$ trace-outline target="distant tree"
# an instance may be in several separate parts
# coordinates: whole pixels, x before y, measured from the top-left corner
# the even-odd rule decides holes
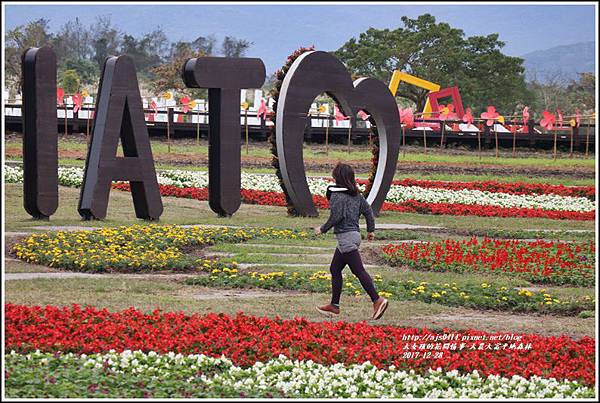
[[[20,92],[21,88],[20,78],[21,74],[21,57],[24,51],[31,47],[40,47],[52,43],[52,39],[48,26],[49,20],[43,18],[31,22],[27,24],[18,26],[13,29],[5,33],[5,71],[8,84],[14,85],[15,90]]]
[[[64,24],[56,33],[52,35],[52,41],[57,58],[59,76],[63,74],[66,70],[72,70],[76,71],[81,80],[81,84],[86,85],[90,85],[97,84],[100,68],[96,63],[91,60],[93,55],[92,38],[92,33],[89,27],[84,26],[78,18],[73,19]]]
[[[276,71],[266,78],[266,79],[262,87],[263,94],[268,94],[274,89],[277,82],[277,76]]]
[[[141,38],[137,39],[131,35],[124,35],[119,53],[128,55],[133,58],[134,63],[138,72],[143,73],[149,73],[151,69],[160,65],[168,55],[168,41],[162,29],[158,28],[153,31],[142,36]]]
[[[79,76],[75,70],[65,70],[62,74],[59,81],[59,85],[63,88],[66,94],[73,94],[79,91],[81,85],[81,81]]]
[[[577,81],[573,80],[567,87],[567,92],[575,108],[579,108],[583,111],[593,111],[596,103],[596,90],[595,83],[596,81],[595,74],[590,72],[578,73],[579,77]]]
[[[167,59],[169,55],[170,43],[162,27],[158,26],[154,30],[150,32],[145,34],[141,40],[142,46],[151,54],[158,60],[162,61]]]
[[[61,60],[60,64],[61,68],[59,68],[59,74],[67,70],[72,70],[76,72],[80,78],[82,85],[97,85],[99,77],[100,71],[97,64],[91,60],[85,59],[67,59],[65,60]]]
[[[214,54],[214,48],[217,41],[214,35],[210,35],[206,37],[202,36],[195,39],[191,44],[193,49],[198,52],[202,52],[204,54],[209,56]]]
[[[92,34],[89,29],[84,26],[78,18],[73,21],[69,21],[63,25],[59,31],[53,35],[53,41],[54,47],[58,60],[70,59],[73,60],[82,60],[89,59],[92,55]]]
[[[533,99],[533,94],[528,88],[525,81],[525,70],[523,66],[523,59],[504,55],[501,50],[506,44],[498,39],[498,34],[492,34],[485,36],[474,36],[466,39],[466,57],[464,61],[465,77],[459,84],[464,102],[482,111],[489,105],[493,105],[504,114],[508,115],[517,113],[517,105],[526,105],[531,103]]]
[[[399,70],[439,84],[444,87],[457,85],[465,104],[481,110],[491,103],[500,109],[511,108],[517,101],[528,98],[523,73],[522,60],[502,54],[501,49],[504,45],[495,34],[465,38],[464,32],[442,22],[438,23],[432,15],[425,14],[413,19],[405,16],[401,17],[403,26],[393,30],[387,29],[382,30],[371,28],[360,34],[358,39],[352,38],[333,53],[347,66],[354,76],[372,76],[388,83],[394,70]],[[415,104],[418,110],[422,110],[427,99],[428,91],[408,84],[401,84],[398,89],[397,96],[410,100]]]
[[[205,56],[204,52],[193,50],[190,42],[179,41],[171,45],[171,55],[168,61],[151,69],[150,73],[155,77],[150,84],[150,88],[154,93],[158,95],[166,91],[174,90],[180,93],[185,93],[194,97],[206,97],[206,90],[192,89],[186,87],[181,76],[182,67],[189,58],[193,58]]]
[[[58,75],[67,88],[86,86],[97,85],[101,69],[108,56],[126,54],[133,58],[142,87],[149,87],[157,93],[173,89],[191,96],[206,96],[206,90],[192,89],[185,88],[181,76],[181,67],[188,58],[212,55],[219,53],[229,57],[242,57],[253,43],[226,35],[219,48],[215,35],[199,36],[191,42],[182,41],[170,42],[163,29],[159,26],[143,35],[137,36],[121,31],[113,25],[109,16],[101,16],[86,27],[79,18],[66,22],[54,34],[49,31],[48,19],[41,19],[16,27],[5,34],[5,59],[7,86],[14,91],[20,91],[21,59],[22,54],[28,47],[38,47],[48,44],[54,47],[58,62]]]
[[[112,24],[110,17],[98,17],[92,29],[92,45],[94,54],[93,59],[101,69],[105,60],[108,56],[118,55],[118,50],[121,44],[121,33]]]
[[[247,51],[253,44],[253,43],[243,39],[237,39],[234,37],[226,36],[223,41],[221,47],[221,53],[226,57],[241,57],[245,55]]]
[[[538,118],[543,110],[547,110],[553,112],[559,108],[563,113],[574,114],[578,108],[582,112],[590,112],[594,110],[595,104],[595,75],[592,73],[579,73],[579,80],[570,80],[562,71],[557,70],[540,73],[535,71],[531,72],[532,81],[528,85],[530,89],[534,94],[533,108],[538,112]]]

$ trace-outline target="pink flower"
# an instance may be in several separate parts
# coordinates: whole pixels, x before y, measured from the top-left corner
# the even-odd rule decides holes
[[[358,112],[358,116],[364,121],[368,120],[370,117],[370,115],[365,112],[366,111],[360,110]]]
[[[558,119],[558,126],[560,126],[560,128],[563,124],[563,116],[560,110],[560,109],[557,108],[556,113],[557,111]]]
[[[57,102],[59,106],[62,106],[64,101],[63,100],[64,96],[64,92],[63,88],[59,87],[57,89]]]
[[[410,128],[414,127],[414,117],[413,112],[411,108],[407,108],[405,109],[399,108],[400,119],[402,124],[405,125],[406,128]]]
[[[474,120],[474,118],[472,114],[471,108],[467,108],[465,114],[464,114],[462,119],[463,121],[464,122],[468,124],[473,124]]]
[[[510,132],[514,134],[515,134],[518,128],[518,127],[517,123],[516,118],[513,118],[511,122],[512,124],[510,126]]]
[[[522,113],[523,119],[523,125],[526,125],[529,119],[530,115],[529,116],[528,106],[525,106]]]
[[[454,111],[454,106],[453,104],[449,104],[445,107],[442,106],[442,108],[439,117],[440,120],[454,120],[459,119],[457,115]]]
[[[540,120],[540,125],[546,129],[547,130],[551,130],[553,129],[556,118],[554,115],[549,112],[545,110],[543,113],[543,117],[541,121]]]
[[[77,93],[73,95],[72,98],[74,105],[73,112],[75,113],[81,108],[83,101],[83,97],[81,94]]]
[[[491,127],[494,123],[496,118],[500,116],[496,111],[494,106],[488,106],[487,110],[488,111],[481,114],[481,118],[486,119],[486,125]]]
[[[183,105],[182,110],[185,114],[186,113],[189,111],[189,106],[190,100],[187,96],[180,98],[180,103]]]
[[[266,104],[264,99],[261,98],[261,101],[259,107],[257,111],[257,116],[261,116],[262,115],[264,120],[266,120],[267,116],[267,112],[268,112]]]
[[[334,108],[335,112],[335,119],[338,123],[343,120],[347,120],[350,119],[350,118],[342,114],[337,105],[336,104]]]

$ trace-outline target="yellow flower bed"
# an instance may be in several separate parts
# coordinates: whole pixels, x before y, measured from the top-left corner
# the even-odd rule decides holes
[[[29,236],[14,246],[13,251],[18,258],[28,262],[71,270],[99,272],[110,271],[173,270],[199,270],[209,271],[216,268],[221,269],[225,266],[216,260],[206,259],[187,254],[185,248],[200,247],[220,242],[242,242],[257,237],[280,238],[300,238],[308,236],[306,232],[285,229],[265,228],[190,227],[150,224],[104,228],[92,231],[61,232],[36,234]]]

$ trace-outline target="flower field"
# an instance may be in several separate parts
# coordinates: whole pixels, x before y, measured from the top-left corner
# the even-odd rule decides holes
[[[219,242],[239,243],[256,237],[292,239],[307,236],[307,232],[283,229],[265,228],[231,229],[224,227],[185,227],[159,224],[125,226],[88,231],[44,233],[31,235],[15,245],[12,250],[18,258],[28,262],[70,270],[95,272],[116,271],[132,272],[146,270],[191,270],[198,269],[206,271],[217,268],[222,269],[227,266],[215,260],[198,258],[186,252],[185,248],[206,246]]]
[[[466,399],[523,398],[543,399],[590,398],[596,397],[595,282],[596,245],[590,229],[595,218],[595,187],[495,181],[464,182],[405,179],[394,181],[382,210],[425,214],[488,217],[492,219],[418,217],[383,214],[377,222],[390,225],[360,253],[380,295],[390,300],[390,307],[380,321],[370,321],[371,305],[359,281],[348,268],[344,271],[340,316],[326,320],[313,308],[331,293],[331,274],[324,270],[334,249],[333,235],[318,237],[305,228],[316,221],[290,217],[280,220],[277,209],[246,206],[249,217],[220,226],[187,225],[190,206],[198,213],[198,222],[221,223],[204,204],[172,201],[162,223],[142,223],[124,215],[116,228],[111,220],[90,231],[61,231],[62,226],[81,225],[59,212],[48,233],[12,234],[10,258],[6,260],[4,395],[10,398],[442,398]],[[208,201],[208,173],[184,170],[157,172],[161,195]],[[276,175],[242,173],[242,201],[247,204],[286,206],[286,199]],[[83,168],[58,168],[62,195],[72,200],[83,181]],[[317,208],[327,209],[326,189],[331,179],[309,176],[308,181]],[[11,231],[32,231],[29,216],[7,213]],[[4,165],[4,177],[7,183],[23,183],[23,170]],[[547,218],[588,222],[512,220],[509,226],[497,217]],[[129,196],[111,199],[116,212],[130,204]],[[120,274],[93,276],[47,270],[37,265],[77,272]],[[113,182],[113,189],[131,191],[128,182]],[[19,186],[8,187],[12,198],[22,197]],[[164,275],[126,275],[159,272]],[[10,201],[12,210],[23,203]],[[404,220],[412,226],[394,226]],[[359,179],[361,191],[368,184]]]
[[[379,290],[380,295],[391,300],[408,301],[412,300],[449,306],[461,306],[476,309],[518,312],[538,312],[562,315],[575,315],[585,310],[595,310],[595,301],[593,295],[582,295],[577,298],[560,299],[550,294],[546,290],[530,291],[524,288],[510,288],[488,283],[472,284],[416,282],[412,280],[385,280],[379,275],[374,275],[373,279]],[[310,274],[294,272],[276,271],[261,273],[254,271],[241,271],[214,267],[210,274],[187,279],[186,284],[214,287],[239,288],[250,288],[254,287],[272,290],[295,290],[319,293],[329,293],[331,288],[331,276],[329,272],[319,271]],[[344,275],[343,294],[359,296],[363,294],[362,286],[354,275]]]
[[[5,376],[8,389],[22,397],[49,394],[63,396],[97,396],[130,393],[132,397],[171,394],[186,396],[202,396],[202,389],[210,396],[310,396],[316,393],[322,396],[380,396],[383,385],[390,396],[480,396],[572,396],[590,396],[595,378],[595,342],[592,338],[546,337],[530,334],[493,334],[474,330],[438,333],[425,329],[338,322],[309,322],[300,318],[292,320],[270,319],[239,314],[233,318],[224,314],[186,315],[180,312],[145,314],[132,308],[116,313],[89,307],[35,307],[7,304],[5,321],[7,361]]]
[[[468,215],[510,217],[514,216],[580,220],[593,220],[595,216],[595,188],[588,186],[569,187],[557,185],[516,183],[504,183],[491,181],[479,182],[458,182],[424,181],[407,179],[393,182],[383,206],[384,210],[430,214]],[[158,173],[157,178],[163,195],[207,200],[208,172],[172,170]],[[285,206],[285,198],[276,175],[267,175],[242,173],[242,198],[245,203]],[[324,196],[327,186],[331,183],[329,179],[309,176],[308,184],[317,208],[328,208],[328,203]],[[65,186],[80,187],[83,179],[83,168],[60,168],[59,169],[59,183]],[[5,181],[10,182],[22,182],[22,172],[20,168],[9,167],[5,166]],[[128,184],[114,184],[117,189],[128,190]],[[365,183],[361,180],[360,189],[364,190]]]
[[[391,265],[406,265],[417,270],[440,271],[513,274],[535,283],[565,285],[565,284],[591,286],[595,285],[595,242],[581,243],[540,240],[532,241],[484,239],[473,238],[469,240],[447,240],[436,242],[388,245],[383,248],[385,258]]]
[[[305,273],[283,271],[259,272],[250,269],[238,270],[237,262],[199,257],[197,253],[190,253],[191,249],[219,243],[237,243],[257,238],[268,239],[298,239],[310,237],[306,232],[284,229],[263,228],[231,229],[224,227],[187,227],[153,224],[145,226],[138,225],[107,228],[91,231],[80,231],[33,234],[14,245],[13,251],[18,258],[28,262],[69,270],[88,272],[117,272],[129,273],[166,270],[208,273],[186,280],[187,285],[233,288],[260,288],[272,290],[296,290],[315,293],[329,293],[331,288],[331,278],[328,272],[320,271]],[[449,306],[460,306],[477,309],[517,312],[539,312],[560,315],[576,315],[583,311],[594,310],[595,300],[592,295],[581,295],[577,298],[558,298],[545,290],[531,291],[488,283],[475,284],[469,283],[416,282],[412,280],[383,279],[379,274],[373,276],[383,296],[396,300],[412,300]],[[362,289],[357,279],[351,275],[346,275],[344,293],[352,295],[361,295]]]
[[[324,365],[308,361],[291,360],[282,355],[266,362],[259,361],[247,368],[236,366],[227,357],[214,358],[199,354],[158,354],[154,352],[129,351],[94,354],[58,354],[35,352],[17,355],[14,350],[6,357],[10,373],[6,381],[8,397],[60,397],[69,396],[138,398],[209,397],[222,396],[226,397],[301,398],[523,398],[582,398],[594,396],[593,389],[573,381],[542,378],[534,375],[529,379],[516,375],[509,378],[492,375],[484,377],[477,372],[462,374],[458,371],[429,370],[421,374],[413,371],[379,369],[369,363],[346,365],[342,364]]]

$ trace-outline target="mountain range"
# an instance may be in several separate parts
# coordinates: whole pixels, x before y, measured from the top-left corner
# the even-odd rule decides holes
[[[527,80],[536,80],[540,82],[546,82],[552,79],[558,79],[564,81],[576,80],[578,77],[577,73],[588,72],[595,72],[595,42],[591,41],[553,47],[548,49],[535,51],[519,56],[524,59]]]

